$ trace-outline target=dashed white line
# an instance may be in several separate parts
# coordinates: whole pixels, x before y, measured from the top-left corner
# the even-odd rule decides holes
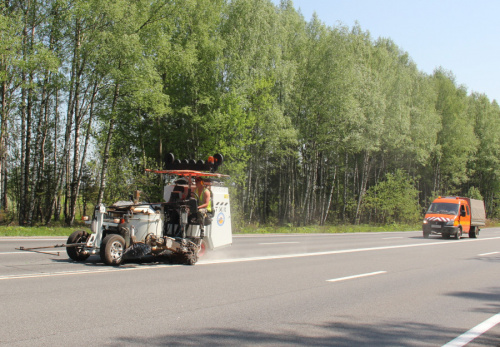
[[[327,280],[327,282],[336,282],[343,281],[347,280],[360,278],[378,275],[387,273],[387,271],[377,271],[375,272],[361,274],[349,276],[338,278]]]
[[[477,256],[486,256],[500,253],[500,252],[496,251],[498,252],[492,252],[480,254]]]
[[[487,331],[492,328],[496,325],[500,323],[500,313],[499,313],[483,322],[451,341],[442,346],[445,347],[460,347],[464,346]]]
[[[285,244],[299,244],[299,242],[268,242],[266,243],[259,243],[259,245],[268,245]]]

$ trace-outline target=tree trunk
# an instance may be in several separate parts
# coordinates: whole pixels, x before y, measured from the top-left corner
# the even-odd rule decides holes
[[[5,79],[2,83],[1,92],[2,101],[1,108],[0,131],[0,204],[0,208],[6,211],[7,209],[7,202],[6,195],[7,197],[6,187],[3,183],[6,178],[6,170],[5,166],[7,153],[7,121],[8,117],[7,102],[7,84]],[[2,61],[3,70],[6,75],[7,72],[7,67],[4,61]]]
[[[80,154],[79,153],[79,141],[76,139],[79,138],[79,125],[77,130],[75,130],[75,155],[73,170],[73,181],[71,185],[72,190],[71,193],[71,201],[69,219],[68,224],[72,225],[74,221],[76,210],[76,202],[79,195],[81,180],[83,175],[83,171],[87,150],[89,144],[92,124],[94,112],[94,103],[95,97],[97,93],[98,84],[99,83],[95,82],[92,97],[90,103],[90,111],[83,150],[81,157],[81,161],[79,161]],[[81,117],[78,117],[78,123],[82,122],[81,121]]]
[[[361,183],[359,195],[357,207],[356,211],[355,224],[359,224],[360,222],[361,210],[361,206],[364,196],[366,193],[370,169],[370,156],[369,154],[366,150],[363,157],[363,161],[362,174]]]
[[[330,208],[333,195],[334,191],[335,184],[337,171],[337,165],[335,165],[334,174],[332,178],[330,191],[326,206],[326,210],[322,221],[321,220],[321,225],[324,225],[326,222]]]
[[[101,175],[101,179],[99,191],[97,204],[102,204],[104,196],[104,191],[106,184],[106,179],[108,160],[109,162],[111,140],[112,138],[115,120],[115,108],[118,100],[119,94],[119,85],[120,84],[116,83],[115,88],[112,105],[111,112],[111,118],[109,124],[108,134],[104,152],[103,155],[103,161]]]

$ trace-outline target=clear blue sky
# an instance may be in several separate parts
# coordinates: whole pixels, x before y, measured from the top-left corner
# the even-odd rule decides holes
[[[420,71],[430,74],[439,66],[454,73],[457,85],[464,85],[470,94],[472,91],[486,94],[491,101],[495,98],[500,104],[500,0],[332,0],[293,0],[294,7],[304,15],[306,21],[310,21],[312,14],[316,12],[321,21],[330,26],[341,24],[352,27],[356,20],[364,31],[369,31],[373,39],[380,37],[390,38],[403,50],[408,52]],[[278,5],[280,0],[273,0]]]

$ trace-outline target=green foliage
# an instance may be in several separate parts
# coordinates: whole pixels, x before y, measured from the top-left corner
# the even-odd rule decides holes
[[[89,131],[91,146],[83,164],[78,201],[90,205],[97,196],[101,182],[105,183],[105,203],[129,198],[134,190],[142,190],[145,200],[161,200],[162,183],[157,175],[145,174],[144,168],[161,168],[168,151],[178,158],[204,159],[219,152],[226,158],[221,172],[232,175],[229,182],[237,229],[253,223],[293,226],[360,222],[413,224],[418,218],[419,212],[435,194],[484,196],[489,215],[498,214],[497,200],[500,195],[500,109],[498,104],[458,86],[452,73],[440,68],[430,76],[419,71],[410,56],[389,39],[373,38],[358,25],[328,27],[315,15],[307,22],[289,0],[283,0],[276,6],[270,0],[191,0],[169,1],[126,0],[52,0],[26,3],[21,12],[21,2],[5,2],[0,5],[0,79],[2,83],[2,135],[0,153],[7,152],[2,167],[7,167],[7,193],[16,209],[30,208],[34,220],[42,219],[41,211],[66,205],[80,168],[70,162],[81,157],[82,139]],[[105,152],[108,135],[112,135],[109,152]]]
[[[473,187],[470,187],[468,192],[466,196],[472,199],[483,200],[483,198],[478,188],[472,186]]]
[[[416,223],[420,216],[420,208],[418,202],[418,197],[419,193],[415,186],[415,182],[408,174],[401,170],[397,170],[394,174],[387,173],[384,180],[373,186],[368,191],[364,200],[364,208],[370,215],[372,221],[381,224],[411,224]]]
[[[443,177],[443,190],[447,191],[468,181],[469,177],[466,165],[456,165],[459,163],[467,163],[477,150],[478,141],[474,133],[474,123],[466,114],[467,101],[466,96],[466,91],[462,88],[456,88],[453,75],[441,70],[437,70],[434,75],[437,86],[437,93],[436,110],[441,116],[441,130],[438,135],[438,143],[440,146],[440,151],[436,153],[439,160],[439,167],[440,173]]]

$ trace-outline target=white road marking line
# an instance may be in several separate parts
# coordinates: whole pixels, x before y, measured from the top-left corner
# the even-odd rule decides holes
[[[197,263],[200,265],[205,265],[229,263],[245,262],[263,260],[268,260],[283,259],[315,256],[343,254],[372,251],[408,248],[428,246],[432,246],[452,244],[457,245],[461,243],[456,240],[450,241],[438,241],[430,243],[426,242],[414,244],[402,245],[385,246],[368,248],[350,249],[329,251],[308,253],[301,253],[281,255],[271,256],[264,256],[243,258],[223,259]],[[493,240],[498,240],[500,237],[492,237],[494,238],[472,239],[465,241],[467,242],[477,242]]]
[[[386,238],[382,238],[383,240],[396,239],[401,239],[404,237],[390,237]]]
[[[500,323],[500,313],[499,313],[483,322],[451,341],[442,346],[445,347],[460,347],[464,346],[487,331],[492,328],[496,325]]]
[[[10,275],[0,276],[0,280],[20,279],[31,278],[54,277],[59,276],[90,274],[105,273],[123,271],[146,270],[158,269],[159,268],[175,267],[184,266],[182,265],[159,264],[161,265],[155,265],[132,267],[110,267],[102,268],[94,270],[82,270],[68,271],[56,272],[38,273],[30,274]]]
[[[259,243],[259,245],[268,245],[285,244],[299,244],[299,242],[269,242],[267,243]]]
[[[500,253],[500,252],[496,251],[498,252],[493,252],[480,254],[477,256],[484,256],[496,254]]]
[[[0,252],[0,255],[20,254],[41,254],[46,253],[55,254],[63,252],[66,252],[66,249],[62,249],[59,251],[49,251],[39,250],[39,252],[30,251],[20,251],[4,252]],[[40,253],[40,252],[42,252],[44,253]]]
[[[342,281],[359,278],[377,275],[387,273],[387,271],[379,271],[375,272],[367,273],[363,274],[355,275],[344,277],[333,279],[327,280],[327,282],[337,282]]]
[[[355,253],[360,252],[374,251],[395,249],[442,245],[451,244],[457,245],[462,243],[455,240],[451,241],[438,241],[430,243],[426,242],[414,244],[403,245],[385,246],[368,248],[350,249],[330,251],[309,253],[288,254],[284,255],[241,258],[226,259],[198,262],[196,266],[219,264],[245,262],[264,260],[286,259],[293,258],[328,255]],[[22,275],[0,276],[0,280],[16,279],[21,278],[26,278],[43,277],[44,277],[79,274],[87,274],[107,272],[113,272],[127,270],[144,270],[175,266],[177,265],[155,265],[132,268],[121,267],[119,268],[111,268],[108,270],[88,271],[90,270],[59,273],[45,273]],[[479,242],[500,239],[500,237],[493,237],[491,238],[475,239],[467,240],[467,242]]]
[[[7,238],[1,238],[0,236],[0,242],[25,242],[27,241],[32,242],[45,241],[43,242],[52,241],[67,241],[67,238],[64,239],[58,238],[41,239],[28,237],[24,238],[20,238],[16,239],[12,238],[13,239]]]

